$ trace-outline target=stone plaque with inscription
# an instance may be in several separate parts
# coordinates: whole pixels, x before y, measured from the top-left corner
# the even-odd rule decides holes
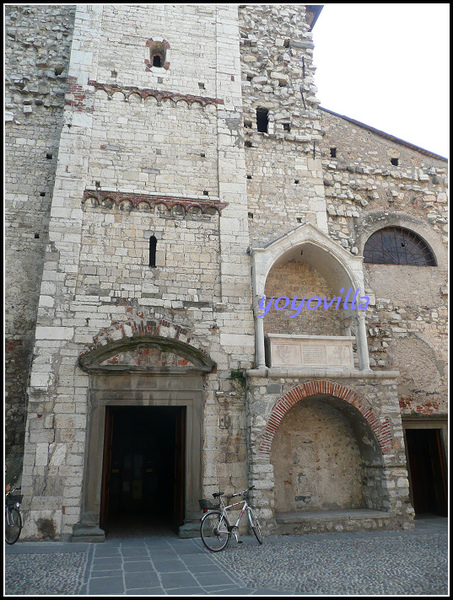
[[[288,367],[327,368],[345,368],[354,369],[352,345],[356,338],[352,336],[321,336],[268,334],[271,367]]]

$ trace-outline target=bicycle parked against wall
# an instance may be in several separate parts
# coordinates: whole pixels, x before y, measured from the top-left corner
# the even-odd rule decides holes
[[[200,507],[205,514],[201,519],[200,531],[202,540],[205,547],[211,551],[216,552],[220,551],[226,548],[230,539],[233,534],[239,544],[239,524],[244,513],[247,512],[249,523],[252,530],[260,546],[263,542],[263,538],[258,520],[255,515],[251,506],[247,501],[248,494],[256,486],[251,487],[227,497],[230,499],[236,497],[241,496],[243,500],[226,506],[222,498],[224,492],[213,493],[214,501],[207,499],[203,499],[199,500]],[[227,511],[242,504],[241,512],[235,524],[231,526],[228,518]]]
[[[14,544],[18,539],[20,535],[22,527],[22,518],[19,509],[23,496],[14,493],[20,491],[20,488],[14,488],[7,491],[5,498],[5,541],[9,544]]]

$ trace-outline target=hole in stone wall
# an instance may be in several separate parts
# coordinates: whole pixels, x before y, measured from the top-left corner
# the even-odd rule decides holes
[[[390,161],[393,166],[398,166],[399,164],[399,159],[397,158],[391,158],[391,160]]]
[[[258,108],[256,112],[257,126],[258,131],[261,132],[267,133],[268,131],[269,119],[269,112],[267,109],[263,108]]]
[[[337,148],[333,147],[334,148],[330,148],[330,155],[332,158],[336,158],[337,154]]]
[[[253,219],[253,213],[252,212],[248,212],[248,217]]]
[[[50,153],[46,153],[46,159],[52,159],[52,154]]]
[[[283,123],[283,127],[284,131],[289,132],[291,131],[291,125],[288,123]]]

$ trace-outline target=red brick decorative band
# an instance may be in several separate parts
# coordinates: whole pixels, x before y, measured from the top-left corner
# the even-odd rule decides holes
[[[135,94],[140,96],[142,100],[151,97],[156,98],[158,102],[169,99],[175,102],[184,101],[190,104],[197,103],[201,104],[203,107],[209,104],[216,105],[220,105],[224,104],[224,100],[222,99],[184,94],[168,91],[145,88],[141,89],[135,86],[121,86],[117,84],[102,83],[89,79],[88,84],[94,87],[96,91],[101,90],[105,91],[110,99],[116,92],[124,93],[125,99],[128,99],[130,95]]]
[[[180,207],[186,212],[190,212],[194,213],[199,211],[203,214],[221,213],[228,203],[211,200],[204,201],[200,199],[158,195],[154,195],[135,193],[129,193],[95,190],[97,191],[85,190],[83,196],[82,202],[85,203],[88,199],[92,200],[93,204],[105,208],[110,208],[116,206],[126,210],[139,207],[140,204],[145,203],[151,208],[160,205],[164,205],[169,212]]]
[[[363,416],[374,433],[377,439],[383,455],[389,452],[394,448],[394,440],[390,423],[388,416],[381,422],[375,414],[370,405],[353,390],[343,385],[328,380],[308,381],[297,386],[282,396],[273,409],[262,435],[259,451],[264,454],[270,454],[273,438],[284,415],[299,401],[318,394],[329,395],[344,400],[357,409]]]

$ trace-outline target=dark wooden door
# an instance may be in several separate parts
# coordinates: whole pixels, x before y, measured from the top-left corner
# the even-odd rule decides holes
[[[407,450],[410,473],[411,494],[416,515],[427,514],[433,514],[441,516],[447,516],[447,481],[444,454],[441,433],[441,429],[406,429]]]

